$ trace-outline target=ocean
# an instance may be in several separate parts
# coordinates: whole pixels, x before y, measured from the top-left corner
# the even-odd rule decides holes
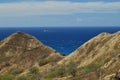
[[[120,31],[120,27],[36,27],[38,28],[34,27],[28,27],[24,28],[24,27],[19,28],[15,27],[17,28],[0,28],[0,40],[2,40],[7,37],[13,33],[20,31],[23,32],[27,33],[34,36],[44,44],[51,47],[57,51],[63,54],[67,55],[69,54],[79,47],[84,43],[95,36],[103,32],[113,33],[119,31]]]

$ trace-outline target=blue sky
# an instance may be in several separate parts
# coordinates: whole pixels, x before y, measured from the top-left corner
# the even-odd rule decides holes
[[[80,27],[81,26],[102,26],[100,27],[107,26],[112,26],[112,27],[116,26],[120,26],[120,0],[0,0],[0,27],[45,27],[43,26],[50,27],[48,26],[55,27],[61,27],[68,26],[66,27],[76,26]]]

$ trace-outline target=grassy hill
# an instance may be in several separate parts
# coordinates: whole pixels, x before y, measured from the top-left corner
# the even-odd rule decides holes
[[[119,80],[120,78],[120,52],[120,32],[117,32],[113,34],[106,33],[102,33],[95,37],[91,39],[87,42],[81,46],[69,55],[67,56],[62,56],[62,55],[51,48],[45,45],[39,41],[34,37],[28,34],[20,32],[18,32],[11,35],[7,38],[0,42],[0,80]]]

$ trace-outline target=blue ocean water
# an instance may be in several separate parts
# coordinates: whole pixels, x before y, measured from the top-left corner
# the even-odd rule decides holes
[[[101,33],[101,32],[105,32],[112,33],[116,32],[120,30],[120,27],[40,27],[36,28],[32,27],[28,27],[26,28],[0,28],[0,40],[2,40],[7,37],[13,33],[18,32],[18,31],[25,32],[34,36],[38,39],[43,43],[46,45],[50,46],[51,47],[61,53],[67,55],[69,54],[79,47],[84,43],[93,37]]]

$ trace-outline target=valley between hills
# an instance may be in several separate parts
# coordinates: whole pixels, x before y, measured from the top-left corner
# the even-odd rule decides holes
[[[105,33],[105,32],[98,35],[88,41],[81,46],[69,55],[65,56],[61,54],[47,45],[45,45],[33,36],[30,35],[26,33],[20,32],[16,32],[8,37],[1,41],[0,42],[0,80],[120,80],[120,32],[117,32],[113,34]]]

